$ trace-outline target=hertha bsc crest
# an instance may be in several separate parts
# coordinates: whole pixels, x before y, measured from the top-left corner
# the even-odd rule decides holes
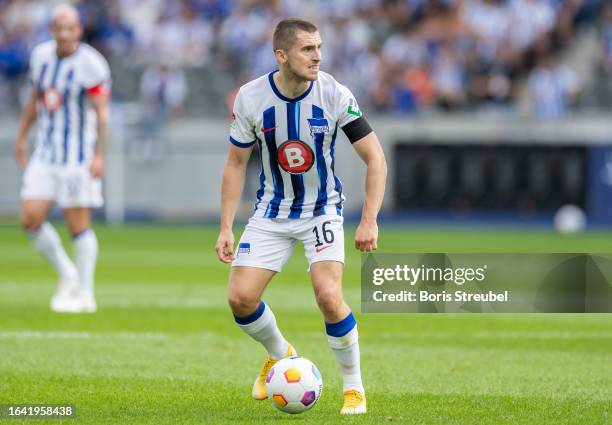
[[[329,133],[329,127],[327,119],[321,118],[312,118],[308,120],[310,128],[310,133],[312,137],[316,134],[324,134]]]

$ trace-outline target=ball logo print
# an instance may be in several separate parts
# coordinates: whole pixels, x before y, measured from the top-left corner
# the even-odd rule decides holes
[[[278,153],[277,157],[279,165],[287,172],[296,175],[302,174],[310,170],[314,162],[314,153],[310,147],[304,142],[297,140],[287,140],[278,147]]]
[[[314,364],[305,358],[299,357],[289,357],[281,360],[273,366],[268,375],[266,381],[266,388],[269,400],[278,409],[284,412],[293,414],[300,413],[310,409],[315,405],[321,394],[322,390],[322,378],[320,373]]]

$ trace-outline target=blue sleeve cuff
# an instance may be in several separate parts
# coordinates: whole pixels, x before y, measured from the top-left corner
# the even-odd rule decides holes
[[[250,147],[256,143],[256,140],[247,143],[243,143],[236,140],[230,136],[229,139],[230,143],[231,143],[236,146],[242,148],[246,148]]]

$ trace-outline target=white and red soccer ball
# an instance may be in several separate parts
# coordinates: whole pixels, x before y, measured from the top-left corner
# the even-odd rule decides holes
[[[291,357],[280,360],[272,367],[266,379],[266,387],[268,398],[276,408],[284,412],[294,414],[303,412],[312,408],[319,398],[322,392],[323,384],[321,374],[313,363],[302,357]]]

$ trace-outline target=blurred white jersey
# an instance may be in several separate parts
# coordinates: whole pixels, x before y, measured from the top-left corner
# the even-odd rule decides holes
[[[81,43],[76,51],[70,56],[59,58],[56,53],[56,42],[52,40],[38,45],[33,49],[30,60],[30,74],[32,82],[38,93],[37,109],[38,129],[36,147],[33,159],[46,163],[63,166],[88,165],[92,159],[96,141],[97,129],[96,113],[87,101],[87,95],[104,93],[110,91],[110,72],[108,64],[102,55],[89,45]]]
[[[336,134],[338,130],[362,115],[350,91],[325,72],[320,72],[318,77],[301,96],[291,99],[283,96],[275,85],[272,72],[241,86],[235,101],[229,142],[244,149],[258,143],[261,160],[260,184],[254,216],[270,218],[299,218],[333,214],[342,215],[342,206],[344,199],[341,182],[334,172]]]

